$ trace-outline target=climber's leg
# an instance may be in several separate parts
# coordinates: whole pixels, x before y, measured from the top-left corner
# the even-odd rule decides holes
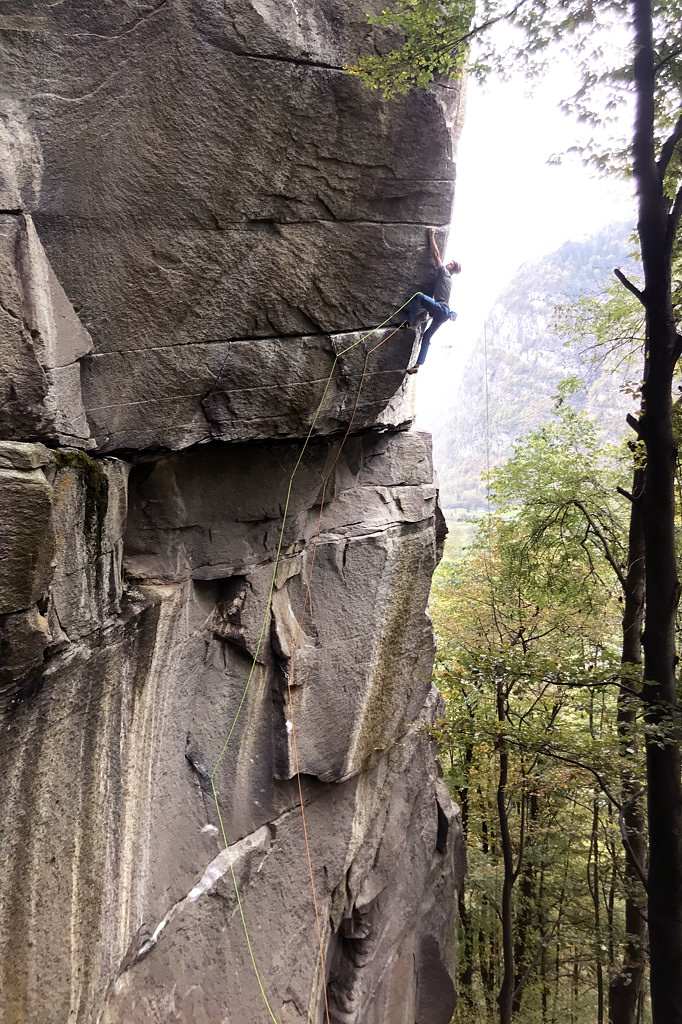
[[[417,372],[419,367],[425,363],[432,337],[439,328],[449,317],[449,310],[444,305],[437,303],[433,300],[429,300],[429,306],[426,307],[431,314],[432,320],[430,325],[423,335],[420,350],[415,365],[407,370],[407,373],[412,374]]]

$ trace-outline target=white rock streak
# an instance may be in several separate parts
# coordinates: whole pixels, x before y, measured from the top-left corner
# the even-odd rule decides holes
[[[255,832],[234,844],[229,850],[223,849],[207,866],[201,878],[192,888],[186,896],[174,904],[158,924],[150,937],[139,947],[135,959],[137,961],[144,957],[156,944],[168,924],[189,905],[196,902],[216,885],[230,869],[230,861],[236,877],[248,855],[254,852],[266,852],[270,842],[270,831],[268,826],[263,826]]]

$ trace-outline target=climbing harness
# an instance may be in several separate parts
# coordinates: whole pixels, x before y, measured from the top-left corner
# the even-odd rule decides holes
[[[263,1000],[271,1020],[277,1024],[277,1020],[270,1005],[257,965],[244,913],[236,877],[229,851],[229,847],[215,783],[215,775],[224,757],[244,705],[255,670],[270,614],[294,480],[308,446],[340,358],[370,338],[411,302],[413,295],[382,323],[336,354],[308,432],[289,479],[271,580],[262,625],[244,689],[227,736],[210,775],[211,787],[248,951]],[[354,422],[370,356],[391,338],[401,328],[397,327],[367,352],[351,416],[333,462],[324,479],[317,525],[302,611],[298,623],[289,670],[286,677],[293,753],[315,917],[319,951],[326,1020],[330,1024],[326,977],[326,968],[319,913],[315,888],[298,757],[291,686],[296,652],[298,648],[303,621],[309,598],[328,483],[337,464]]]

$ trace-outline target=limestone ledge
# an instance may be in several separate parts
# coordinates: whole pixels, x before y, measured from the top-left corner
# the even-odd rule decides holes
[[[283,337],[258,337],[202,343],[179,343],[176,329],[174,343],[113,352],[92,352],[92,342],[54,275],[29,215],[0,215],[0,437],[30,441],[37,439],[105,452],[188,447],[206,440],[237,441],[306,436],[311,428],[315,434],[337,434],[352,423],[354,431],[405,427],[411,422],[413,389],[404,372],[414,355],[414,332],[389,329]],[[267,322],[280,330],[311,323],[305,314],[280,323],[270,307]],[[233,320],[239,321],[239,309],[234,309]],[[251,318],[244,310],[244,324]],[[258,331],[257,320],[249,326]]]
[[[89,357],[83,363],[83,396],[92,433],[99,451],[189,447],[206,440],[235,441],[305,438],[311,429],[314,435],[339,434],[351,424],[354,431],[406,427],[412,420],[413,387],[405,372],[414,352],[414,331],[385,328],[377,331],[285,338],[271,337],[178,346],[162,346],[143,352],[100,353]]]
[[[27,393],[21,409],[13,408],[4,436],[89,447],[91,433],[101,451],[188,447],[204,439],[239,440],[294,436],[307,429],[314,397],[307,383],[323,376],[330,352],[353,331],[368,331],[391,316],[426,279],[430,270],[425,227],[436,224],[443,245],[452,204],[459,87],[417,92],[388,104],[342,69],[361,52],[381,52],[392,40],[367,23],[365,0],[298,3],[137,0],[126,5],[54,4],[9,0],[0,15],[0,197],[19,222],[34,223],[72,312],[82,323],[76,359],[40,369],[31,351],[30,332],[6,342],[23,360],[14,377]],[[371,382],[374,397],[363,401],[362,426],[404,426],[411,417],[409,393],[400,376],[410,361],[410,337],[391,341]],[[329,415],[319,432],[334,433],[353,399],[354,373],[330,397]],[[46,417],[23,417],[23,406],[45,406],[47,393],[55,393]],[[79,362],[83,370],[87,424],[79,391]],[[255,395],[261,365],[264,392]]]

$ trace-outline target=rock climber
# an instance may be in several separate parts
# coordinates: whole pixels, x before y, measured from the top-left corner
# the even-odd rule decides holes
[[[449,319],[455,320],[457,314],[449,308],[451,289],[451,276],[461,272],[461,265],[453,260],[444,265],[435,239],[433,228],[428,228],[428,236],[432,255],[436,268],[430,296],[419,291],[411,300],[406,311],[406,326],[414,326],[421,310],[425,310],[431,318],[431,323],[422,338],[420,351],[415,365],[406,370],[407,374],[414,374],[425,361],[432,337],[441,325]]]

